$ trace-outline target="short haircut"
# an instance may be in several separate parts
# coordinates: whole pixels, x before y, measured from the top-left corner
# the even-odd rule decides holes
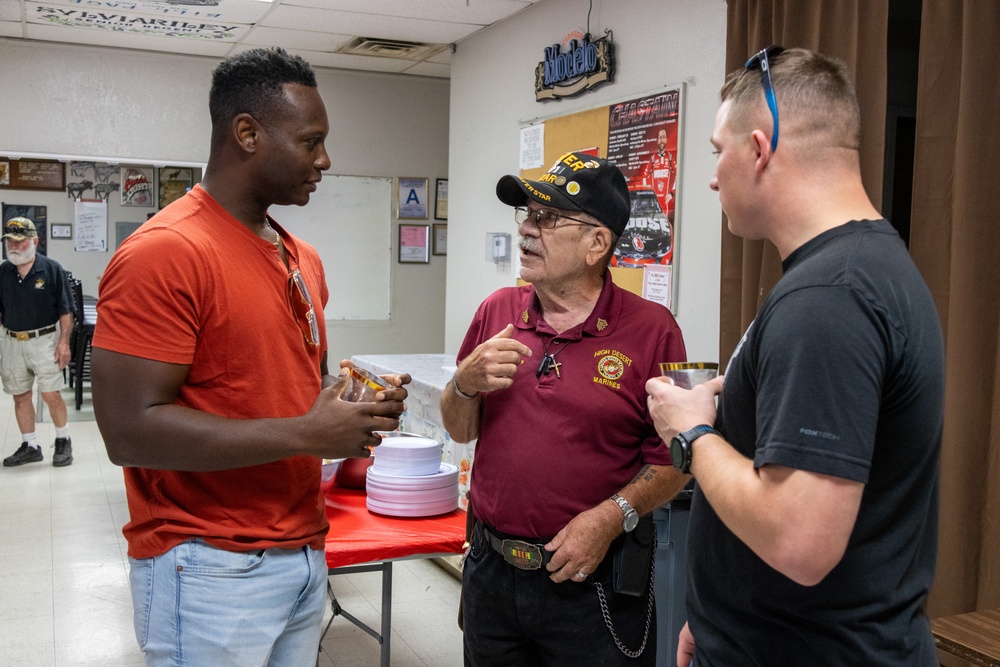
[[[837,59],[804,49],[794,48],[769,58],[772,83],[778,105],[782,140],[794,135],[802,136],[809,147],[839,147],[857,150],[860,145],[860,112],[854,86],[845,64]],[[770,129],[770,114],[767,107],[759,66],[752,69],[741,68],[729,74],[720,93],[722,102],[731,101],[730,117],[736,128],[751,129],[754,122],[766,117]]]
[[[270,116],[277,109],[284,99],[283,85],[291,83],[313,87],[317,86],[315,74],[311,66],[301,57],[288,54],[284,49],[277,47],[268,49],[261,48],[249,50],[222,61],[213,73],[209,104],[214,134],[227,126],[233,118],[242,113],[247,113],[265,124]]]

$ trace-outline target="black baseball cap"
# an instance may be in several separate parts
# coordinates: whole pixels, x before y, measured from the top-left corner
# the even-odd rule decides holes
[[[624,231],[630,216],[630,198],[625,176],[616,165],[606,160],[584,153],[571,152],[560,157],[547,173],[535,181],[512,175],[503,176],[497,183],[496,192],[500,201],[511,206],[523,206],[528,198],[551,208],[581,211],[592,216],[614,232],[617,237]]]

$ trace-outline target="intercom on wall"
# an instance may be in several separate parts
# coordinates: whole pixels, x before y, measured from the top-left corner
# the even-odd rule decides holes
[[[485,259],[496,264],[507,263],[511,262],[511,235],[508,233],[486,233],[486,248]]]

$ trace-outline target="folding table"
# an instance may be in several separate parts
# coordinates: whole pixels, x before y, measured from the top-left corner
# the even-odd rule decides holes
[[[382,594],[380,631],[371,628],[341,608],[328,581],[328,586],[334,618],[339,614],[380,642],[380,664],[384,667],[390,666],[392,561],[457,554],[464,551],[466,515],[463,510],[456,510],[446,515],[424,518],[399,518],[373,514],[366,509],[366,492],[333,486],[326,494],[326,512],[331,527],[326,540],[326,558],[329,569],[328,576],[352,573],[382,571]],[[324,631],[324,635],[333,621],[332,617]]]

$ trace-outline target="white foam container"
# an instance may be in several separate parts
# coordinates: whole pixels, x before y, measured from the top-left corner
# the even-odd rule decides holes
[[[412,476],[433,475],[438,473],[441,464],[442,454],[442,445],[435,440],[416,436],[401,436],[383,439],[380,445],[374,448],[375,460],[372,467],[378,471],[390,474],[404,474]]]
[[[438,473],[428,475],[400,475],[378,470],[373,466],[367,470],[366,485],[367,498],[366,505],[370,511],[388,516],[413,517],[433,516],[450,512],[457,508],[459,496],[458,484],[459,468],[451,463],[439,463]]]

